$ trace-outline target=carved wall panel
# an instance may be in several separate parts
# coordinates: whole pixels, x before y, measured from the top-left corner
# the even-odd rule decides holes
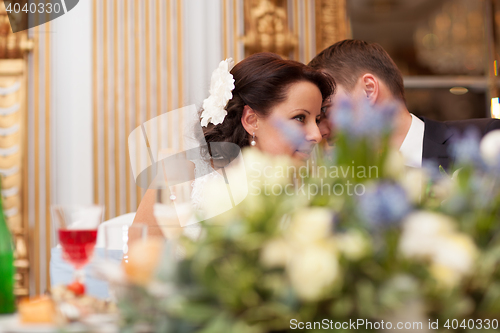
[[[320,51],[338,41],[350,37],[350,29],[346,7],[346,0],[244,0],[244,36],[239,39],[243,41],[245,48],[245,56],[258,52],[263,52],[267,51],[277,53],[285,57],[307,63]]]
[[[346,0],[315,0],[316,14],[315,18],[316,22],[316,53],[318,53],[329,46],[339,41],[350,37],[350,29],[346,7]]]
[[[245,48],[245,54],[248,55],[259,52],[271,52],[279,54],[286,57],[297,47],[298,42],[296,36],[290,31],[289,27],[287,11],[287,0],[249,0],[244,2],[245,6],[245,36],[243,37]]]

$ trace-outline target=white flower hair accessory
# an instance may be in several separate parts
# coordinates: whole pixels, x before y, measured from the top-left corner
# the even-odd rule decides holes
[[[235,88],[233,75],[230,72],[234,64],[233,58],[229,58],[220,62],[218,68],[212,73],[210,89],[210,95],[203,103],[203,111],[201,114],[201,124],[204,128],[210,123],[216,125],[222,123],[227,113],[225,109],[228,102],[232,97],[232,90]]]

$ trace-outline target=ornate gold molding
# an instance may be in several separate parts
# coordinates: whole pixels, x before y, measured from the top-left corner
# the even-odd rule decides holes
[[[347,15],[346,0],[315,0],[316,10],[316,52],[318,53],[338,41],[349,38],[350,32],[350,28]]]
[[[254,53],[261,52],[273,52],[288,58],[290,53],[298,44],[297,39],[288,28],[287,0],[249,0],[244,2],[245,24],[245,35],[243,39],[245,47],[245,52],[247,56]]]
[[[34,46],[33,41],[28,39],[27,32],[24,31],[13,34],[11,27],[11,23],[6,11],[4,2],[2,1],[0,5],[0,59],[22,59],[25,53],[32,50]],[[13,21],[12,24],[20,24],[23,20],[27,19],[22,11],[16,16],[12,16]]]

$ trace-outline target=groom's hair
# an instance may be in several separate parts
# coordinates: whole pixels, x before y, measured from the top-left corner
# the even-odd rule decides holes
[[[354,88],[359,78],[363,75],[367,73],[373,74],[385,83],[395,98],[405,101],[403,77],[399,69],[386,51],[379,44],[356,40],[348,39],[336,43],[320,52],[308,65],[314,68],[321,70],[327,73],[335,79],[336,83],[340,85],[349,92]]]

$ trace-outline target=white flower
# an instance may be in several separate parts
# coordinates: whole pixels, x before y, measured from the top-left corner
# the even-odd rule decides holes
[[[436,251],[432,259],[435,264],[447,267],[452,270],[455,274],[464,275],[471,272],[478,253],[477,247],[476,246],[470,237],[464,234],[456,233],[444,238],[437,244]]]
[[[440,287],[448,288],[452,288],[456,286],[460,282],[461,276],[457,274],[450,268],[442,265],[432,264],[429,270],[432,276],[438,283]]]
[[[391,149],[388,154],[385,164],[385,170],[387,175],[395,179],[399,179],[404,173],[406,168],[404,162],[404,158],[400,151],[393,149]]]
[[[442,214],[424,211],[418,211],[408,216],[403,223],[403,230],[399,246],[402,253],[409,258],[418,258],[425,259],[431,257],[435,252],[435,248],[442,237],[451,233],[454,232],[454,220],[447,216]]]
[[[332,213],[329,209],[318,207],[314,207],[312,208],[306,208],[299,211],[294,215],[292,223],[290,227],[288,235],[293,244],[299,247],[305,244],[310,244],[324,239],[330,236],[332,232]]]
[[[434,195],[434,196],[438,201],[442,202],[450,198],[450,197],[457,189],[457,184],[455,174],[456,176],[456,170],[455,172],[451,178],[446,176],[438,181],[432,186],[431,190]]]
[[[339,266],[335,251],[331,246],[314,245],[305,247],[302,251],[297,251],[288,265],[287,270],[292,286],[300,298],[307,301],[312,301],[320,299],[326,289],[334,283],[339,273]]]
[[[500,130],[495,130],[486,134],[481,141],[480,146],[480,152],[484,160],[489,164],[493,165],[498,162],[498,160],[500,153]]]
[[[359,231],[354,230],[350,231],[336,235],[335,238],[337,245],[337,249],[348,259],[352,261],[356,261],[362,258],[368,254],[369,250],[369,245],[367,240],[365,236]]]
[[[412,214],[403,222],[403,231],[400,240],[399,248],[402,254],[407,257],[430,262],[430,272],[435,277],[438,282],[447,287],[453,287],[460,281],[463,276],[471,272],[478,254],[478,250],[472,239],[468,235],[455,231],[455,221],[446,215],[424,211],[420,211]]]
[[[202,177],[206,179],[204,183],[201,200],[200,201],[200,208],[197,212],[199,216],[199,221],[210,219],[208,222],[212,225],[226,225],[231,223],[235,217],[236,211],[233,207],[226,183],[222,177],[214,177],[210,174]],[[217,216],[216,220],[210,218]]]
[[[203,103],[203,111],[201,115],[201,125],[205,127],[207,126],[209,122],[215,125],[222,123],[227,113],[225,109],[228,102],[232,97],[232,90],[235,88],[234,83],[234,79],[230,71],[234,63],[233,58],[228,58],[227,60],[221,61],[217,69],[212,73],[210,89],[210,95]]]
[[[266,243],[263,247],[261,254],[261,260],[264,266],[272,268],[273,267],[284,267],[289,261],[292,255],[292,250],[288,243],[283,239],[275,239]]]
[[[422,195],[425,190],[426,184],[428,181],[428,176],[424,169],[412,168],[407,170],[401,180],[401,185],[406,191],[410,199],[414,203],[420,203]]]

